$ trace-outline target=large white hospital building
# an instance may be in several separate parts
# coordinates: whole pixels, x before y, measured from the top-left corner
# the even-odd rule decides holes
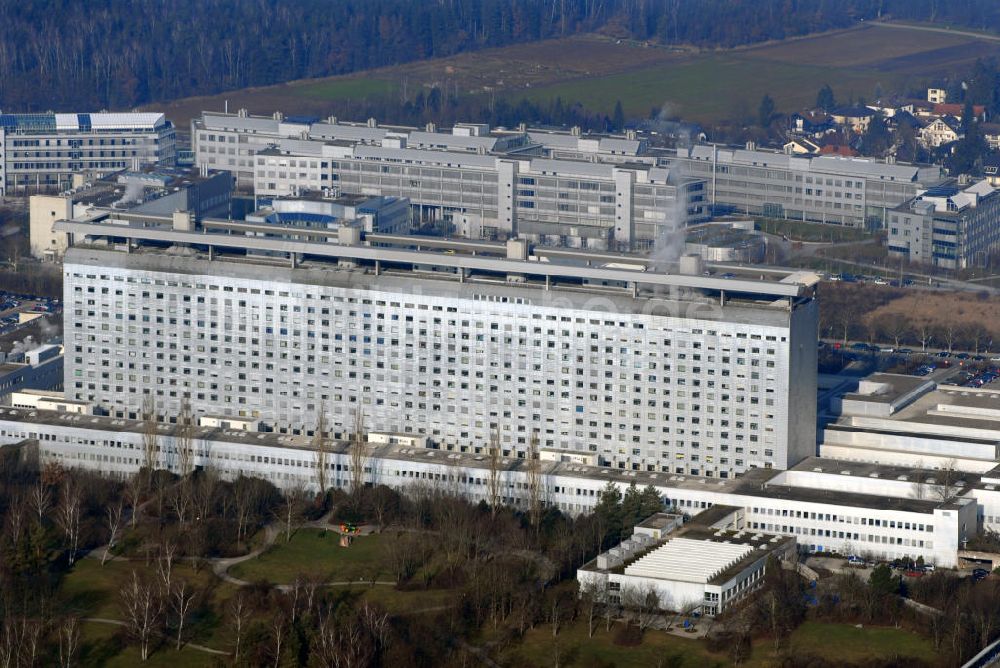
[[[535,435],[542,449],[617,468],[729,478],[755,467],[781,469],[813,453],[815,448],[816,332],[815,275],[784,272],[722,277],[692,262],[685,272],[663,273],[645,269],[646,258],[581,251],[535,249],[518,240],[499,243],[437,240],[416,236],[362,234],[355,228],[330,229],[327,242],[284,238],[278,225],[268,236],[257,236],[256,226],[229,221],[119,220],[110,211],[102,217],[55,223],[77,243],[64,256],[67,397],[94,403],[115,417],[135,417],[146,394],[154,395],[163,417],[176,414],[186,394],[197,413],[253,418],[278,433],[307,434],[324,406],[336,434],[348,431],[358,410],[380,430],[423,435],[446,449],[475,451],[487,445],[497,429],[506,452],[524,452]]]

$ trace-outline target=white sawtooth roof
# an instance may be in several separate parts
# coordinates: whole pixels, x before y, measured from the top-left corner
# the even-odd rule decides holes
[[[161,126],[165,123],[164,114],[153,112],[141,112],[109,113],[103,112],[84,114],[90,119],[91,128],[96,129],[154,129]],[[79,130],[79,114],[56,113],[55,119],[57,130]]]
[[[495,168],[497,160],[494,156],[433,150],[389,148],[359,144],[353,148],[354,157],[362,159],[378,160],[411,164],[450,167]]]
[[[437,132],[411,131],[408,136],[407,145],[415,147],[438,147],[468,149],[482,149],[492,152],[498,140],[495,136],[465,136],[441,133]]]
[[[670,540],[665,544],[625,568],[625,575],[706,584],[721,572],[744,558],[754,549],[751,545],[700,540],[678,537]]]
[[[278,135],[280,122],[270,118],[246,117],[223,114],[216,114],[209,112],[203,112],[201,119],[202,127],[207,130],[234,130],[256,132],[267,135]]]
[[[310,137],[314,139],[339,140],[358,142],[381,142],[391,130],[383,127],[370,127],[366,125],[359,125],[339,123],[316,123],[311,126]]]

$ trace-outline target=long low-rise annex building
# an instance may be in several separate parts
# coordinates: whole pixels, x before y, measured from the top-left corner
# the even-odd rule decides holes
[[[238,184],[263,197],[296,195],[306,190],[334,189],[345,194],[408,197],[420,220],[440,220],[489,238],[519,237],[546,244],[605,249],[646,249],[667,233],[707,219],[703,179],[681,177],[646,154],[644,141],[633,136],[595,137],[523,129],[494,131],[484,125],[458,124],[450,132],[338,122],[253,117],[244,113],[222,114],[206,112],[192,121],[193,147],[198,165],[233,171]]]
[[[497,431],[504,451],[525,453],[534,437],[542,449],[593,457],[604,466],[728,478],[755,467],[782,469],[815,452],[816,277],[808,273],[755,271],[723,278],[692,260],[684,272],[664,273],[647,268],[648,258],[629,255],[538,250],[519,240],[497,243],[440,240],[419,236],[362,234],[357,228],[327,231],[328,242],[291,240],[275,225],[262,237],[257,225],[207,220],[185,230],[159,220],[121,220],[109,217],[55,224],[82,244],[67,251],[64,264],[67,356],[66,387],[69,398],[96,403],[115,417],[137,416],[148,393],[162,416],[176,415],[186,395],[195,413],[255,418],[280,433],[308,435],[325,405],[335,434],[348,433],[359,412],[381,431],[421,434],[448,450],[482,451]]]
[[[983,474],[995,468],[1000,457],[1000,391],[984,388],[941,386],[925,378],[893,374],[874,374],[860,383],[858,390],[832,400],[831,409],[838,417],[823,428],[818,452],[822,457],[944,471],[957,471]]]
[[[912,198],[922,190],[942,182],[945,178],[941,167],[922,164],[891,163],[874,159],[832,156],[803,157],[751,147],[737,148],[712,145],[697,145],[678,149],[675,156],[662,157],[659,161],[686,176],[705,180],[707,197],[714,213],[729,211],[779,218],[836,224],[858,228],[883,229],[887,227],[890,210]]]
[[[736,479],[614,469],[563,461],[538,463],[540,496],[545,503],[573,515],[593,510],[605,485],[655,487],[667,508],[692,516],[718,505],[739,509],[739,523],[725,528],[794,537],[803,551],[832,551],[890,559],[909,556],[942,566],[954,566],[964,541],[978,532],[980,478],[971,474],[952,482],[949,493],[941,495],[937,483],[899,480],[900,469],[811,457],[790,471],[755,469]],[[0,443],[18,443],[28,439],[37,441],[42,461],[55,461],[66,467],[90,469],[114,476],[132,475],[143,462],[144,423],[138,420],[27,409],[0,409]],[[317,489],[317,448],[311,437],[259,432],[232,426],[195,428],[190,442],[194,443],[193,464],[232,480],[240,474],[263,477],[281,488]],[[403,491],[421,489],[459,494],[475,502],[489,500],[490,466],[486,455],[374,443],[365,449],[363,484],[385,484]],[[532,475],[529,460],[513,456],[503,458],[498,472],[501,502],[524,507],[528,502]],[[337,440],[328,447],[326,479],[331,486],[350,487],[351,443]],[[157,466],[179,472],[177,425],[161,424],[157,431]]]

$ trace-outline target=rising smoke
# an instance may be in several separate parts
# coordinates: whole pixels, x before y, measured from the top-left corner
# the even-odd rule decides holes
[[[141,202],[144,192],[144,186],[140,181],[129,179],[125,181],[125,190],[122,198],[114,202],[112,206],[122,206],[134,202]]]
[[[15,342],[9,354],[11,357],[19,354],[26,353],[40,346],[40,344],[30,335],[23,340]]]
[[[677,193],[667,211],[667,220],[659,228],[651,257],[653,270],[660,272],[667,272],[676,271],[678,261],[685,251],[686,233],[685,225],[686,213],[686,196],[683,190],[683,169],[679,164],[670,165],[667,183],[676,187]]]
[[[677,188],[677,194],[667,212],[667,221],[659,228],[652,255],[653,269],[663,272],[676,271],[680,256],[684,254],[686,234],[685,224],[686,218],[687,198],[683,190],[684,174],[683,165],[676,163],[670,165],[667,183]],[[680,148],[690,147],[695,139],[696,126],[678,121],[674,105],[666,100],[655,116],[642,122],[640,126],[645,130],[656,134],[660,140]]]

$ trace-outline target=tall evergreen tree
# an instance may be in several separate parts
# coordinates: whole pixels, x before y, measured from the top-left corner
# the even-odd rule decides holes
[[[816,102],[816,107],[824,111],[828,112],[832,110],[837,106],[835,97],[832,88],[829,84],[825,84],[818,92]]]
[[[620,132],[624,130],[625,124],[625,116],[621,101],[617,99],[614,109],[612,118],[613,130]]]
[[[766,93],[762,98],[758,110],[758,122],[761,127],[767,129],[771,124],[775,115],[775,105],[773,99]]]

